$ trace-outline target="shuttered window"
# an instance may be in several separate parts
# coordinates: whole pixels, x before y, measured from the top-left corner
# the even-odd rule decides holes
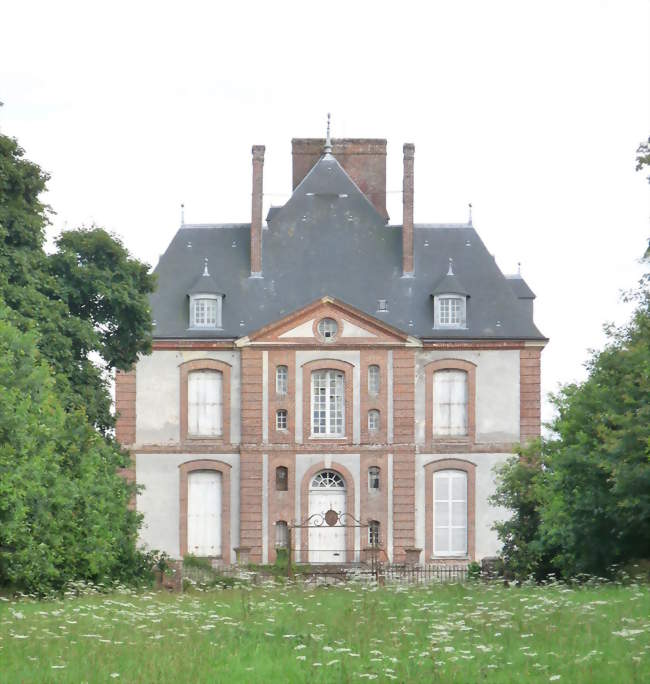
[[[433,545],[434,555],[441,556],[465,556],[467,552],[467,474],[463,471],[446,470],[435,472],[433,484],[434,492],[434,536]]]
[[[212,437],[222,435],[222,373],[218,371],[206,370],[201,370],[188,373],[188,431],[189,435]]]
[[[222,496],[222,473],[213,471],[195,471],[188,474],[188,479],[187,538],[188,552],[197,556],[221,556],[221,518]]]
[[[312,372],[312,434],[323,436],[343,436],[345,432],[344,399],[345,394],[344,387],[344,373],[334,370],[324,370]]]
[[[276,548],[288,548],[288,526],[286,521],[278,521],[275,523],[276,531],[275,540],[275,544]]]
[[[433,401],[434,400],[433,431],[436,436],[463,436],[468,434],[468,376],[466,371],[456,370],[441,370],[434,373]]]

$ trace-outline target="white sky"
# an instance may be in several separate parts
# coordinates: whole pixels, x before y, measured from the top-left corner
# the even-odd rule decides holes
[[[187,222],[250,221],[251,145],[266,144],[265,182],[266,204],[284,202],[291,185],[290,138],[324,136],[326,111],[332,111],[333,135],[388,138],[388,190],[401,191],[402,142],[416,143],[415,220],[419,222],[465,221],[468,201],[474,204],[474,224],[504,272],[515,272],[520,260],[524,277],[536,293],[536,323],[551,340],[543,355],[543,393],[583,376],[587,349],[603,345],[602,322],[625,320],[628,310],[619,303],[619,290],[633,286],[642,272],[638,262],[649,234],[649,184],[634,170],[636,146],[650,134],[650,4],[645,0],[366,2],[110,2],[4,2],[0,15],[0,131],[18,138],[28,156],[52,175],[46,199],[56,211],[51,232],[94,222],[119,234],[134,255],[154,265],[178,228],[180,201],[185,201]],[[396,191],[387,196],[392,223],[401,222],[401,195]]]

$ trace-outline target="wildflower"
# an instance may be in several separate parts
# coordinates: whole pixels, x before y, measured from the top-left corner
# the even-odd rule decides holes
[[[120,674],[116,672],[112,672],[114,673],[110,673],[110,677],[112,678],[116,678],[120,677]]]
[[[336,659],[330,661],[325,665],[330,666],[336,664],[340,662],[340,660]]]
[[[301,650],[306,648],[306,645],[302,644],[298,644],[298,645],[294,647],[294,650]]]
[[[557,674],[556,675],[552,675],[549,679],[549,681],[556,681],[560,679],[561,677],[561,675]]]
[[[295,657],[297,658],[295,659],[299,660],[303,660],[302,661],[306,660],[306,656],[302,655],[299,655]]]

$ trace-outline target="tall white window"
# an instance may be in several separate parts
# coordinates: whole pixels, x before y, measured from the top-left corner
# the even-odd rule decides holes
[[[378,365],[370,365],[368,368],[368,391],[371,396],[378,396],[380,389],[380,369]]]
[[[443,556],[467,556],[467,475],[464,471],[446,470],[435,472],[433,484],[434,492],[434,534],[433,547],[434,555]]]
[[[468,375],[466,371],[458,370],[441,370],[434,373],[433,402],[433,431],[436,436],[463,436],[468,434]]]
[[[375,432],[379,431],[380,427],[380,413],[377,409],[373,409],[368,412],[368,428],[369,432]]]
[[[193,436],[213,437],[222,435],[222,373],[218,371],[208,370],[191,371],[188,375],[188,433]]]
[[[312,415],[312,435],[344,437],[345,429],[344,401],[345,397],[345,380],[343,372],[334,370],[320,370],[312,373],[312,399],[311,403]]]
[[[375,490],[379,489],[380,485],[380,471],[379,467],[371,466],[368,470],[368,486],[369,490]]]
[[[434,304],[436,311],[436,327],[463,328],[466,324],[466,299],[464,296],[452,295],[436,295]]]
[[[190,310],[190,327],[195,328],[221,328],[222,297],[219,295],[194,295],[191,297]]]
[[[276,369],[276,395],[286,395],[288,391],[288,367],[285,365],[279,365]]]
[[[286,521],[277,521],[275,524],[275,544],[276,548],[288,548],[288,526]]]

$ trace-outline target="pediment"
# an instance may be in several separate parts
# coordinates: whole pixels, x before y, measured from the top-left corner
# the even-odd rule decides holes
[[[324,297],[283,318],[237,341],[237,346],[264,345],[302,345],[327,347],[389,345],[412,346],[420,346],[420,342],[407,334],[334,298]],[[326,340],[318,333],[318,323],[325,318],[335,319],[338,329],[332,340]]]

